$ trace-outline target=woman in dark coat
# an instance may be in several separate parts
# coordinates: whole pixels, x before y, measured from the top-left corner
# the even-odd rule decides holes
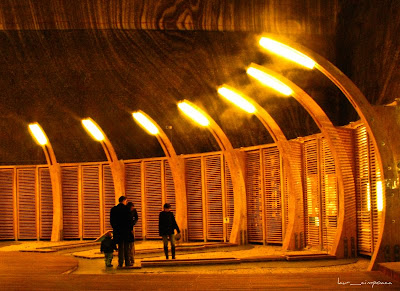
[[[172,259],[175,259],[175,237],[174,230],[176,229],[178,234],[179,232],[180,234],[180,230],[177,224],[174,216],[172,212],[171,211],[171,205],[165,202],[164,206],[164,210],[160,212],[159,217],[159,235],[162,236],[164,248],[164,252],[167,260],[169,258],[168,255],[168,240],[170,240],[171,244],[171,249]]]
[[[134,232],[133,228],[136,223],[137,223],[138,219],[138,215],[137,211],[134,207],[134,205],[132,202],[128,202],[127,205],[127,206],[130,211],[130,234],[128,239],[129,243],[129,252],[130,262],[133,266],[134,262],[135,247],[134,242]]]

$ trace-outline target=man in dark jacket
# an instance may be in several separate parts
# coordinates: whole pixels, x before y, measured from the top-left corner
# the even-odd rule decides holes
[[[118,267],[122,267],[125,259],[125,266],[132,266],[130,262],[129,253],[129,241],[132,234],[131,231],[131,218],[130,211],[126,205],[127,203],[127,197],[121,196],[119,199],[119,204],[113,207],[110,212],[110,222],[113,229],[114,240],[118,245]]]
[[[177,224],[174,216],[172,212],[171,211],[171,205],[165,202],[164,206],[164,210],[160,212],[159,217],[159,235],[162,236],[164,247],[164,252],[167,260],[168,258],[168,239],[170,240],[171,244],[171,249],[172,259],[175,259],[175,237],[174,230],[176,229],[179,234],[180,230]]]

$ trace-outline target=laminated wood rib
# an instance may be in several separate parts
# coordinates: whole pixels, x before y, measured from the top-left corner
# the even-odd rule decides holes
[[[353,207],[355,195],[354,177],[352,171],[348,171],[351,167],[352,163],[349,158],[345,150],[339,135],[336,129],[325,113],[317,103],[305,92],[291,81],[271,70],[254,64],[251,65],[256,67],[279,80],[289,87],[293,90],[292,96],[305,108],[317,125],[326,139],[330,150],[334,158],[339,192],[339,205],[338,226],[337,231],[330,253],[339,257],[348,257],[345,253],[344,241],[357,238],[356,237],[355,207]]]
[[[282,180],[285,184],[280,186],[279,192],[284,188],[286,188],[284,192],[286,196],[285,203],[286,208],[285,213],[288,222],[284,225],[285,229],[285,236],[283,240],[283,250],[291,249],[295,249],[295,235],[304,231],[301,225],[301,219],[303,211],[299,206],[299,202],[303,199],[302,194],[302,186],[301,181],[295,179],[291,164],[291,160],[293,156],[292,149],[286,137],[279,126],[269,113],[254,100],[246,95],[246,100],[254,106],[256,110],[254,114],[260,121],[270,134],[277,146],[282,160],[283,167],[281,167],[282,171],[279,172]],[[227,85],[223,85],[226,87],[240,95],[242,93]]]
[[[139,110],[139,112],[145,116],[158,130],[158,134],[155,135],[164,152],[164,153],[167,158],[164,165],[165,169],[165,175],[164,180],[166,183],[164,190],[166,194],[164,200],[171,203],[173,207],[172,211],[176,210],[176,221],[184,235],[182,239],[183,241],[187,240],[186,234],[187,232],[187,210],[186,191],[184,165],[183,159],[177,156],[174,148],[170,140],[158,123],[143,111]],[[175,191],[172,195],[171,191]],[[170,178],[172,175],[172,181]]]
[[[381,176],[382,181],[387,182],[382,187],[383,207],[381,215],[382,220],[376,245],[368,270],[376,269],[378,263],[386,261],[385,254],[385,247],[396,244],[398,242],[400,230],[400,224],[396,224],[391,223],[390,227],[385,227],[385,221],[392,222],[397,218],[397,210],[399,203],[399,169],[396,165],[400,159],[400,148],[397,134],[400,129],[399,124],[392,121],[396,120],[396,107],[373,107],[354,83],[334,65],[318,54],[294,42],[284,39],[279,39],[274,36],[274,38],[279,40],[313,59],[316,63],[315,68],[321,72],[335,84],[349,101],[357,112],[369,135],[372,143],[376,151],[376,166]]]

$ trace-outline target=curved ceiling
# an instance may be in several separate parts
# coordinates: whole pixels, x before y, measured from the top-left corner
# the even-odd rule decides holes
[[[259,102],[275,119],[289,139],[316,133],[318,129],[306,112],[293,98],[283,98],[248,78],[245,72],[246,66],[253,62],[266,66],[286,76],[312,96],[327,113],[335,125],[344,125],[358,118],[347,101],[335,87],[319,73],[304,70],[262,51],[257,45],[263,26],[252,31],[244,24],[234,26],[247,28],[242,31],[229,31],[230,26],[223,31],[213,31],[200,26],[198,30],[181,30],[67,29],[58,27],[36,7],[32,8],[37,15],[44,17],[45,28],[38,27],[38,17],[31,21],[24,19],[28,8],[21,4],[19,8],[15,1],[8,1],[9,6],[0,4],[2,29],[7,29],[0,31],[0,106],[1,110],[0,129],[2,140],[0,146],[0,164],[31,164],[46,163],[41,148],[34,143],[28,131],[28,122],[39,122],[47,134],[53,146],[58,162],[106,161],[101,145],[90,139],[81,125],[80,118],[91,117],[101,126],[115,148],[119,159],[130,159],[163,156],[162,150],[156,139],[143,131],[132,119],[131,112],[140,109],[152,117],[165,130],[179,155],[220,150],[209,131],[198,127],[181,115],[176,106],[178,100],[187,99],[206,110],[226,133],[235,148],[274,142],[257,118],[243,113],[228,104],[217,95],[216,88],[224,83],[234,86]],[[316,30],[299,29],[296,34],[286,35],[333,61],[340,58],[336,53],[337,40],[332,32],[335,18],[326,25],[319,16],[317,26],[329,33],[322,35]],[[317,21],[308,19],[306,14],[296,12],[299,19],[306,21],[305,26],[299,21],[301,29]],[[79,15],[91,19],[100,13],[96,8]],[[203,14],[191,14],[193,24],[203,23],[193,17]],[[292,26],[292,22],[281,23],[280,28]],[[14,17],[8,12],[11,5],[14,9]],[[267,32],[278,33],[276,26]],[[331,13],[326,11],[320,11],[321,15]],[[281,12],[284,7],[276,4]]]

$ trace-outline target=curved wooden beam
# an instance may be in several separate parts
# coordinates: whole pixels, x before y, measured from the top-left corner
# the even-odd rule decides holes
[[[158,132],[155,136],[160,144],[165,154],[168,159],[172,174],[174,182],[175,187],[176,207],[176,219],[182,233],[182,241],[188,241],[187,224],[187,203],[186,190],[185,175],[184,160],[177,156],[176,152],[170,140],[161,127],[148,115],[144,112],[140,110],[136,111],[142,114],[154,124],[152,125],[157,126]]]
[[[291,152],[292,152],[290,143],[279,126],[269,113],[254,100],[228,85],[224,84],[223,86],[239,94],[255,107],[256,111],[253,113],[260,121],[270,134],[277,146],[282,158],[283,164],[283,168],[287,171],[283,174],[288,178],[288,194],[289,198],[288,205],[288,223],[283,241],[282,248],[284,250],[295,250],[298,246],[295,245],[295,234],[304,231],[301,227],[300,221],[303,211],[302,207],[299,207],[297,202],[302,200],[303,192],[301,183],[295,183],[294,173],[290,162]]]
[[[116,153],[111,143],[104,132],[98,124],[91,118],[86,118],[94,124],[103,135],[104,139],[100,141],[109,163],[113,178],[115,195],[115,204],[118,204],[118,198],[123,195],[125,195],[125,166],[122,160],[118,160]]]
[[[379,238],[370,262],[368,269],[371,270],[376,269],[379,262],[389,261],[384,250],[399,244],[400,223],[393,223],[398,217],[397,210],[400,204],[399,182],[400,170],[397,165],[400,160],[400,148],[398,142],[397,134],[400,130],[400,123],[397,119],[398,113],[394,112],[393,108],[377,106],[373,107],[355,84],[335,66],[323,57],[301,45],[291,41],[273,36],[271,37],[310,57],[316,63],[315,68],[325,75],[337,86],[352,105],[357,112],[361,120],[364,124],[375,148],[378,149],[377,162],[385,185],[382,190],[383,199],[382,222],[379,231]]]
[[[216,140],[222,151],[230,171],[232,180],[234,196],[234,215],[231,233],[229,242],[240,244],[247,244],[247,206],[246,199],[245,170],[244,155],[239,151],[234,149],[231,143],[223,131],[215,121],[203,110],[189,101],[185,100],[184,101],[207,117],[210,123],[208,128]]]
[[[52,188],[53,211],[52,224],[51,241],[61,241],[63,238],[63,216],[62,197],[61,174],[61,170],[60,166],[57,162],[55,154],[51,144],[45,132],[38,123],[36,123],[47,140],[47,142],[41,145],[44,152],[49,169],[50,176]]]
[[[335,170],[337,178],[338,188],[338,224],[336,229],[336,233],[332,248],[328,250],[330,254],[336,255],[338,257],[347,257],[348,255],[344,253],[344,242],[345,238],[356,238],[356,211],[354,202],[355,200],[355,183],[353,174],[351,170],[351,161],[346,152],[340,137],[335,127],[320,106],[305,92],[299,87],[289,80],[273,71],[255,64],[250,65],[262,71],[277,79],[293,90],[292,96],[306,109],[318,126],[326,140],[335,162]]]

